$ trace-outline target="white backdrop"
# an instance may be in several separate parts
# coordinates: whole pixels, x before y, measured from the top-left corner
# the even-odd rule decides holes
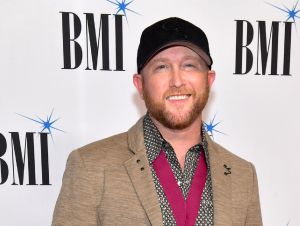
[[[264,226],[293,226],[300,225],[300,218],[298,209],[300,184],[300,170],[298,166],[300,141],[299,99],[300,95],[300,67],[298,62],[300,57],[299,13],[300,5],[296,0],[277,0],[269,1],[257,0],[239,1],[235,0],[223,1],[194,0],[176,1],[172,0],[158,1],[133,0],[125,10],[127,17],[123,17],[123,71],[115,71],[115,16],[117,6],[106,0],[66,0],[40,1],[0,0],[0,140],[2,144],[0,152],[0,224],[6,226],[31,226],[50,225],[54,207],[60,188],[67,157],[71,151],[90,142],[127,130],[144,113],[145,109],[132,84],[132,76],[136,70],[136,53],[139,37],[144,28],[157,20],[171,16],[181,17],[198,25],[207,33],[214,62],[213,67],[217,74],[204,120],[208,123],[215,117],[213,124],[220,123],[214,128],[223,133],[213,132],[214,140],[238,155],[254,163],[257,169]],[[258,40],[258,21],[265,21],[267,42],[270,37],[271,25],[273,21],[279,21],[278,49],[278,73],[282,75],[282,67],[284,55],[284,23],[287,19],[287,9],[295,12],[295,22],[292,27],[290,62],[290,76],[270,75],[270,58],[267,62],[266,75],[255,75]],[[94,14],[97,34],[99,28],[100,14],[109,14],[110,66],[112,71],[101,70],[102,64],[100,55],[97,70],[85,70],[87,63],[85,13]],[[80,36],[76,40],[82,48],[83,54],[82,64],[76,69],[64,69],[62,17],[62,12],[72,12],[80,18],[82,28]],[[253,67],[249,73],[242,75],[235,74],[237,20],[247,20],[253,26],[254,38],[248,47],[252,51],[254,60]],[[36,132],[34,142],[36,185],[28,185],[27,155],[25,156],[24,183],[20,185],[14,155],[15,147],[12,143],[11,132],[18,133],[23,154],[29,143],[25,144],[25,133]],[[48,135],[49,179],[51,185],[42,185],[40,144],[38,132],[48,126],[53,136]],[[74,64],[74,41],[71,45],[71,57]],[[38,123],[39,120],[47,121],[47,116],[52,125]],[[243,68],[245,68],[245,48],[243,48]],[[8,168],[8,176],[6,180],[2,174]],[[70,17],[71,35],[73,35],[72,17]],[[12,185],[15,177],[17,185]],[[7,145],[5,149],[3,139]]]

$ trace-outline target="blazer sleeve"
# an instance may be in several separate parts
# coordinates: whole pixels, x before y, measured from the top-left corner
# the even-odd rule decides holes
[[[249,188],[249,202],[247,211],[246,222],[245,226],[262,226],[262,219],[260,205],[259,197],[258,184],[256,171],[254,166],[251,162],[250,164],[252,171],[253,176],[252,177],[253,180],[250,187]]]
[[[53,216],[52,226],[79,226],[83,225],[88,226],[97,225],[98,220],[97,217],[97,207],[101,199],[101,190],[103,183],[103,171],[95,173],[90,172],[82,158],[79,151],[74,151],[69,155],[66,167],[64,174],[63,179],[61,190],[58,198],[56,204]]]

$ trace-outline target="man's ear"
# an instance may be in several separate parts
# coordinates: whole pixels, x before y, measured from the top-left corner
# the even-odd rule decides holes
[[[214,70],[209,70],[208,73],[208,82],[210,89],[215,79],[216,74]]]
[[[141,74],[134,74],[133,77],[133,83],[137,90],[141,98],[144,99],[143,96],[143,83],[142,79],[143,79]]]

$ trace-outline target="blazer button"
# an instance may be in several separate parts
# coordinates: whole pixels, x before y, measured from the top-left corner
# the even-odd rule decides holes
[[[140,163],[140,160],[138,159],[135,161],[138,163]]]
[[[139,170],[143,171],[144,169],[144,167],[140,167],[142,168]]]

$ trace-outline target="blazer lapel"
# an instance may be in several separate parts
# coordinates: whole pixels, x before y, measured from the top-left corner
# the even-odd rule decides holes
[[[232,199],[231,198],[232,189],[231,191],[231,175],[226,167],[230,167],[230,162],[227,161],[220,153],[217,146],[215,146],[214,142],[207,136],[209,156],[210,166],[211,170],[212,184],[213,194],[214,216],[214,226],[228,226],[232,225],[232,221],[231,210],[232,210],[231,203]]]
[[[141,203],[152,226],[162,226],[162,216],[159,203],[157,194],[155,188],[151,171],[149,165],[144,145],[143,132],[143,118],[138,121],[136,125],[131,128],[128,132],[128,142],[130,150],[134,153],[132,158],[125,162],[125,167],[133,185]]]

